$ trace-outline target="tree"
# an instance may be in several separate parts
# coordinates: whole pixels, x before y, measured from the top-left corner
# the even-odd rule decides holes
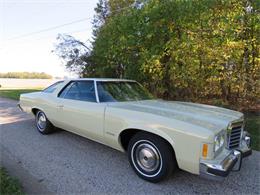
[[[92,21],[93,27],[93,31],[94,39],[98,34],[99,30],[101,26],[105,24],[106,20],[109,15],[110,9],[109,11],[109,7],[108,0],[99,0],[95,9],[96,14],[94,16],[93,23]]]
[[[73,36],[64,34],[59,34],[57,37],[57,42],[55,45],[55,49],[52,51],[61,58],[65,64],[65,65],[67,69],[80,75],[81,76],[88,73],[89,75],[92,72],[91,65],[89,62],[89,58],[91,50],[90,49],[86,44],[74,38]]]
[[[259,2],[248,0],[175,0],[142,0],[138,1],[130,0],[104,0],[99,2],[96,11],[98,20],[94,24],[93,39],[91,50],[82,54],[86,60],[82,67],[91,67],[91,71],[82,70],[83,76],[92,76],[126,78],[135,79],[142,83],[158,96],[168,99],[181,99],[201,101],[216,98],[220,98],[224,101],[237,104],[246,103],[255,103],[260,97],[259,84],[260,86],[259,39],[260,25]],[[76,43],[75,48],[82,47]]]
[[[142,82],[158,95],[167,98],[184,98],[201,99],[211,97],[221,98],[226,101],[237,98],[243,98],[246,94],[253,98],[258,94],[256,85],[259,84],[259,56],[258,51],[259,35],[259,15],[257,15],[257,4],[247,0],[217,1],[204,0],[200,1],[167,1],[150,0],[138,8],[133,6],[123,9],[115,15],[111,15],[106,21],[94,43],[92,52],[94,61],[98,64],[96,69],[100,76],[121,77],[136,79]],[[109,5],[115,10],[123,7],[124,1],[110,0]]]

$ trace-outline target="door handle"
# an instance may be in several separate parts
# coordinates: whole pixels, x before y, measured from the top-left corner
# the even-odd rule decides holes
[[[58,105],[57,107],[61,109],[62,107],[63,109],[64,105]]]

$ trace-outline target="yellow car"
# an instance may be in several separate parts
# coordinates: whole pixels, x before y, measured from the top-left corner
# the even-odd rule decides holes
[[[158,182],[170,175],[178,168],[199,175],[213,179],[220,179],[228,175],[231,170],[239,170],[244,157],[248,156],[253,152],[250,148],[250,137],[244,129],[244,119],[242,113],[218,107],[200,104],[174,101],[165,101],[154,98],[148,91],[135,81],[120,79],[75,79],[58,82],[40,92],[21,94],[19,106],[22,110],[35,115],[36,126],[40,133],[45,134],[51,133],[55,127],[64,129],[114,148],[123,152],[127,152],[130,164],[138,176],[152,182]]]

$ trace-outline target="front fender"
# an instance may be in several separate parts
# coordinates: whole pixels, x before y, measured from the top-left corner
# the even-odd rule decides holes
[[[173,138],[168,135],[163,131],[159,129],[152,128],[148,126],[143,125],[143,126],[140,125],[138,126],[131,125],[127,127],[128,128],[123,129],[117,134],[118,142],[121,146],[124,151],[124,147],[123,149],[120,138],[121,133],[125,131],[137,130],[142,131],[149,133],[151,133],[163,138],[164,139],[173,147],[174,150],[175,145],[174,138]]]
[[[173,148],[175,152],[177,162],[180,168],[195,174],[199,174],[199,160],[201,156],[201,143],[208,143],[210,138],[211,133],[205,129],[200,129],[195,126],[190,124],[172,120],[168,118],[155,115],[151,114],[146,114],[139,112],[132,111],[119,109],[115,108],[106,109],[104,124],[104,139],[107,145],[124,152],[124,148],[122,147],[120,139],[120,135],[124,130],[129,129],[135,129],[145,131],[159,136],[166,140]]]

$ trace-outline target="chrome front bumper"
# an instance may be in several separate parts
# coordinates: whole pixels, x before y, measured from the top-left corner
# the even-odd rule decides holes
[[[252,151],[250,147],[250,137],[246,136],[244,140],[242,141],[241,146],[240,148],[232,150],[223,160],[217,161],[211,160],[213,161],[207,160],[202,160],[200,163],[200,176],[210,179],[218,180],[222,180],[224,176],[225,178],[230,172],[231,171],[239,171],[241,167],[242,161],[242,159],[252,154]]]

